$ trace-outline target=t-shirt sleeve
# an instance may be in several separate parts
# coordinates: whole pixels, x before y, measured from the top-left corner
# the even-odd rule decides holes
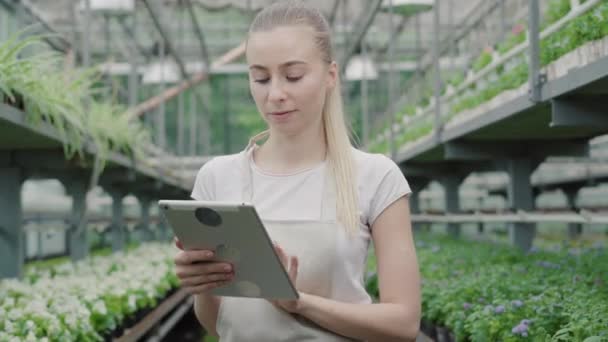
[[[410,187],[405,177],[395,162],[382,154],[375,163],[374,167],[376,170],[375,174],[378,176],[379,181],[370,203],[368,222],[371,227],[375,221],[386,208],[400,198],[411,193]]]
[[[213,172],[213,167],[214,161],[210,160],[201,167],[196,176],[194,185],[192,190],[191,197],[196,200],[215,200],[215,184]]]

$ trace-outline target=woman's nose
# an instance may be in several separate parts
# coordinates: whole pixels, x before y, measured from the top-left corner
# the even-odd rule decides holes
[[[286,96],[286,95],[283,88],[283,84],[279,81],[275,81],[273,80],[270,85],[268,97],[269,101],[274,102],[279,102],[285,100]]]

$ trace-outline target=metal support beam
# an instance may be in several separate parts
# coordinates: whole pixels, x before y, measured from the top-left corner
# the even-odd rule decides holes
[[[185,0],[186,6],[189,13],[194,31],[198,39],[201,50],[201,54],[205,66],[205,70],[209,70],[210,63],[211,63],[206,43],[203,32],[196,16],[194,12],[194,9],[192,4],[192,0]]]
[[[126,245],[126,231],[124,222],[123,207],[123,199],[127,194],[121,189],[113,187],[106,187],[106,191],[112,198],[112,222],[110,228],[112,251],[114,252],[121,251],[125,251]]]
[[[62,181],[65,187],[66,191],[72,199],[72,206],[71,215],[69,221],[69,228],[66,232],[68,239],[68,250],[72,261],[76,261],[81,260],[87,257],[89,251],[88,238],[88,230],[85,222],[81,222],[84,218],[86,210],[86,196],[88,188],[88,177],[83,175],[79,177],[71,177]]]
[[[529,0],[529,21],[528,28],[530,42],[529,47],[529,97],[532,102],[540,102],[541,98],[541,88],[546,79],[544,75],[541,75],[540,68],[540,29],[539,25],[540,19],[540,13],[538,0]]]
[[[0,198],[0,279],[5,278],[20,278],[23,273],[23,266],[25,258],[25,243],[24,234],[22,227],[21,188],[24,178],[23,171],[19,168],[0,166],[0,187],[2,191]]]
[[[414,177],[408,177],[407,179],[409,184],[412,191],[409,199],[410,207],[410,213],[415,215],[416,214],[420,214],[420,192],[427,186],[430,181],[430,178]],[[412,227],[415,232],[421,232],[423,228],[423,224],[418,222],[413,222]]]
[[[606,104],[605,95],[597,95],[593,96],[572,96],[564,98],[556,98],[551,101],[552,113],[552,120],[550,124],[551,127],[577,127],[602,128],[608,128],[608,114],[606,110]]]
[[[154,239],[152,230],[150,224],[150,207],[152,200],[150,197],[142,195],[137,196],[140,206],[140,212],[141,220],[138,226],[138,231],[141,232],[143,241],[151,241]]]
[[[444,143],[445,159],[450,160],[494,160],[500,157],[505,158],[520,157],[531,157],[539,159],[544,159],[549,156],[589,156],[589,146],[587,141],[521,141],[515,142],[493,141],[468,142],[462,141],[453,141]]]
[[[451,174],[443,177],[439,180],[444,188],[445,198],[445,210],[447,213],[454,214],[459,212],[460,210],[459,189],[462,182],[465,178],[464,176],[455,174]],[[448,235],[455,238],[460,236],[460,232],[461,228],[459,223],[449,222],[447,225],[447,229]]]
[[[580,190],[580,187],[563,187],[562,189],[565,195],[567,200],[567,204],[570,209],[576,212],[576,199]],[[581,223],[570,222],[568,225],[568,235],[570,239],[575,239],[581,236],[583,230],[583,226]]]
[[[440,56],[440,49],[439,45],[440,37],[440,1],[434,1],[433,8],[433,54],[434,76],[434,96],[435,100],[434,127],[434,137],[436,142],[440,142],[440,136],[443,129],[443,126],[441,118],[441,73],[439,60]]]
[[[535,204],[530,177],[532,173],[537,166],[535,162],[529,159],[511,159],[506,161],[507,171],[510,177],[510,181],[508,187],[508,194],[510,207],[514,210],[530,211],[534,210]],[[536,227],[535,223],[516,222],[511,224],[510,235],[512,243],[521,250],[526,251],[531,249],[536,231]]]
[[[344,73],[348,61],[358,48],[363,38],[373,21],[382,4],[382,0],[373,0],[369,2],[368,7],[366,8],[356,22],[357,31],[352,34],[353,39],[349,42],[341,59],[339,65],[340,71],[340,75]]]

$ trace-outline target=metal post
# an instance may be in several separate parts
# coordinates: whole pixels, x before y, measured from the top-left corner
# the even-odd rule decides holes
[[[112,189],[108,191],[112,199],[112,224],[111,222],[112,250],[113,252],[124,251],[125,249],[126,234],[125,229],[123,213],[123,205],[122,201],[126,194],[122,191],[117,189]]]
[[[128,81],[129,93],[129,107],[132,108],[136,106],[138,102],[138,86],[139,86],[137,70],[137,57],[134,49],[129,49],[130,68],[130,72]],[[132,26],[131,30],[135,34],[137,27],[137,22],[136,15],[137,11],[135,11],[132,16],[131,19]]]
[[[82,47],[82,66],[87,69],[90,65],[91,60],[90,59],[90,47],[89,43],[90,35],[90,24],[91,20],[90,15],[90,0],[84,0],[84,12],[81,24],[82,31],[84,36],[81,41]]]
[[[162,99],[157,112],[157,123],[156,121],[157,129],[157,143],[162,149],[166,148],[166,139],[165,116],[165,101]],[[159,90],[159,93],[163,93],[165,89],[165,70],[164,66],[167,61],[165,55],[165,47],[164,40],[160,39],[160,58],[162,67],[161,68],[161,81],[158,86]]]
[[[568,206],[571,210],[576,211],[576,199],[579,192],[580,188],[564,188],[563,191],[567,199]],[[575,239],[580,237],[582,233],[583,227],[581,223],[568,223],[568,235],[570,239]]]
[[[389,145],[390,147],[390,153],[391,159],[395,160],[396,156],[397,148],[395,145],[395,134],[394,130],[395,112],[398,108],[394,108],[394,102],[396,98],[395,93],[395,86],[394,55],[394,48],[397,43],[393,41],[389,44],[388,51],[388,57],[389,71],[388,80],[389,86],[388,110],[388,114],[390,117],[389,123],[390,141]],[[389,0],[389,32],[394,32],[394,13],[393,0]]]
[[[72,198],[72,207],[68,233],[68,248],[70,255],[72,261],[76,261],[81,260],[87,257],[89,251],[88,240],[88,231],[86,227],[79,232],[81,220],[85,214],[86,208],[87,178],[83,177],[74,177],[64,182],[66,191]]]
[[[196,102],[196,98],[194,92],[197,88],[192,88],[189,90],[190,110],[190,155],[196,155],[197,129],[197,117]]]
[[[180,92],[178,96],[178,104],[177,127],[177,155],[184,155],[185,150],[184,143],[184,93]],[[183,45],[184,27],[184,23],[185,19],[182,14],[180,17],[178,31],[179,31],[178,35],[179,43],[183,43],[177,45],[176,49],[179,49],[180,45]],[[183,11],[180,13],[183,14]]]
[[[448,214],[455,214],[460,211],[459,190],[460,185],[464,177],[457,175],[449,175],[441,178],[441,182],[444,188],[445,208],[445,212]],[[460,224],[456,223],[447,223],[447,231],[450,237],[458,237],[460,234]]]
[[[501,32],[499,36],[500,41],[502,41],[506,38],[507,34],[506,35],[507,30],[506,15],[506,11],[505,0],[498,0],[500,3],[500,26],[501,24],[500,32]]]
[[[541,99],[541,87],[544,82],[544,75],[541,75],[540,70],[540,45],[539,40],[540,42],[539,16],[540,18],[538,0],[529,0],[529,38],[530,42],[529,47],[529,97],[531,102],[539,102]]]
[[[532,211],[534,208],[534,197],[530,177],[535,167],[533,161],[529,159],[513,159],[507,161],[507,171],[510,177],[510,182],[508,188],[508,195],[510,207],[514,210]],[[528,251],[532,246],[536,230],[536,225],[532,223],[521,223],[512,223],[510,232],[511,236],[511,240],[514,245],[524,251]]]
[[[415,94],[415,98],[416,104],[421,100],[422,96],[422,84],[421,61],[422,57],[420,53],[421,49],[421,35],[420,18],[417,13],[414,18],[415,20],[415,51],[416,57],[415,88],[414,86]]]
[[[369,113],[368,92],[367,75],[367,71],[365,67],[363,70],[362,79],[360,84],[361,88],[361,96],[362,124],[363,146],[368,147],[369,141]],[[368,59],[367,48],[365,42],[365,37],[364,37],[361,44],[362,48],[362,55],[364,59]]]
[[[140,206],[140,214],[141,218],[138,229],[142,233],[142,237],[144,241],[151,241],[154,239],[152,229],[150,225],[150,211],[151,199],[146,196],[139,196],[138,199]]]
[[[2,190],[2,196],[0,196],[0,279],[5,278],[18,278],[22,276],[25,256],[24,239],[22,224],[21,189],[23,178],[21,169],[9,167],[0,167],[0,187]]]
[[[229,154],[231,149],[230,122],[229,120],[230,116],[230,91],[229,76],[225,74],[224,79],[224,97],[225,101],[224,106],[223,120],[224,130],[224,153]]]
[[[439,60],[439,56],[440,16],[440,12],[439,1],[435,1],[434,4],[433,28],[434,26],[433,39],[433,61],[435,73],[434,81],[435,81],[434,93],[435,103],[435,117],[434,128],[435,138],[437,142],[439,141],[442,128],[441,119],[441,107],[440,103],[441,89],[441,80]]]

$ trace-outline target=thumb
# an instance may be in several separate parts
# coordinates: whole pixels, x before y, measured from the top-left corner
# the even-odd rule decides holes
[[[179,241],[180,240],[176,238],[178,237],[174,238],[175,244],[175,246],[181,250],[184,250],[182,243]]]

